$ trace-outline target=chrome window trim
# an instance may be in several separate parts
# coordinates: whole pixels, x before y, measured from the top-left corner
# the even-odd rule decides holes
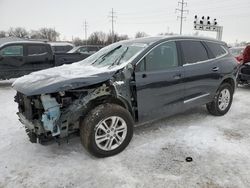
[[[136,67],[141,61],[142,60],[151,52],[156,48],[159,46],[168,42],[174,42],[177,40],[167,40],[169,41],[165,41],[158,44],[152,48],[145,54],[144,55],[143,57],[139,59],[136,63]],[[177,46],[176,49],[177,51]]]
[[[196,100],[210,95],[210,93],[207,93],[202,95],[189,99],[184,101],[184,104],[191,102]]]
[[[223,49],[225,52],[225,53],[217,57],[202,61],[200,61],[193,63],[189,63],[183,64],[184,68],[186,66],[191,66],[192,65],[205,63],[210,62],[210,61],[219,59],[228,55],[229,54],[228,50],[226,50],[220,43],[220,45]],[[212,43],[214,42],[208,41],[206,41]],[[218,42],[217,44],[219,44]]]
[[[172,39],[170,40],[164,41],[158,44],[152,48],[145,54],[144,53],[143,57],[138,60],[135,65],[137,66],[149,53],[159,46],[165,43],[170,42],[185,41],[189,40],[187,41],[191,41],[208,42],[215,43],[220,45],[226,52],[226,53],[220,56],[210,59],[202,61],[197,62],[190,64],[184,64],[181,66],[188,66],[197,64],[206,63],[212,60],[215,60],[223,57],[229,54],[228,50],[225,49],[220,42],[213,41],[207,40],[201,39],[203,40],[195,39]]]

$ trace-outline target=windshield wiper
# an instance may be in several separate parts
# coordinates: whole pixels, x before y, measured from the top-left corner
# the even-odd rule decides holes
[[[100,58],[102,60],[98,63],[100,64],[105,58],[106,57],[121,47],[123,45],[120,45],[110,51],[102,55],[98,58],[92,63],[90,64],[92,65],[96,63]]]
[[[128,47],[126,47],[122,54],[110,65],[110,67],[115,65],[119,65],[119,64],[121,60],[125,55],[128,50]]]

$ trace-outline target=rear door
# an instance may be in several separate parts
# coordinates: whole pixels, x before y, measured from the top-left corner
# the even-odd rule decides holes
[[[20,72],[22,69],[22,67],[24,63],[24,46],[21,44],[10,44],[12,45],[7,45],[1,48],[0,51],[0,79],[6,79],[15,78],[20,76],[23,74]]]
[[[52,52],[50,46],[47,44],[26,44],[26,52],[25,63],[23,66],[23,70],[24,70],[28,73],[45,69],[49,68],[54,66]]]
[[[178,54],[175,42],[164,42],[157,46],[152,49],[137,65],[135,74],[137,95],[138,116],[140,122],[154,119],[173,114],[181,110],[183,105],[183,101],[184,87],[181,80],[183,73],[183,67],[179,63]]]
[[[178,42],[181,49],[183,55],[182,59],[184,70],[185,95],[184,103],[186,107],[190,107],[202,104],[209,102],[213,98],[215,93],[218,88],[218,84],[220,83],[220,70],[218,64],[219,63],[213,59],[215,59],[211,53],[211,52],[206,46],[204,42],[196,40],[184,40]]]

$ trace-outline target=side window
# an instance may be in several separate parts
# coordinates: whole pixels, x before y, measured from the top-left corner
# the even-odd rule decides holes
[[[173,67],[177,67],[178,65],[178,59],[176,46],[175,42],[167,42],[160,45],[155,48],[146,56],[145,61],[145,67],[146,71],[152,71],[165,70]],[[140,65],[142,63],[141,61]]]
[[[180,43],[181,45],[184,58],[184,64],[191,64],[196,63],[202,61],[209,60],[207,51],[203,45],[200,41],[193,41],[187,40],[185,41],[181,41]]]
[[[87,52],[87,48],[86,47],[82,47],[78,49],[78,52],[82,53]]]
[[[95,52],[98,51],[97,47],[89,47],[89,49],[87,49],[91,52]]]
[[[8,46],[4,48],[1,50],[0,51],[0,55],[5,56],[23,56],[23,46],[21,45],[14,45],[12,46]]]
[[[28,45],[27,50],[28,50],[28,54],[29,56],[32,55],[43,55],[48,52],[47,51],[47,50],[45,45]]]
[[[144,58],[138,63],[140,64],[137,64],[136,68],[136,72],[144,72],[145,70],[146,58]]]
[[[207,45],[215,57],[218,57],[226,54],[227,53],[225,49],[219,44],[211,42],[206,42]]]

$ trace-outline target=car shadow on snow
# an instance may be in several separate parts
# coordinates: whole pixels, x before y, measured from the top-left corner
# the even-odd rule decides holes
[[[203,121],[205,117],[209,117],[205,107],[203,106],[201,107],[194,108],[182,113],[165,118],[149,122],[135,126],[134,133],[136,135],[151,133],[160,129],[161,128],[173,127],[178,126],[186,126],[187,122],[198,121]],[[76,154],[86,157],[86,159],[97,159],[87,152],[82,145],[79,136],[74,135],[73,137],[68,140],[64,139],[60,141],[60,144],[56,142],[55,141],[50,143],[49,145],[45,146],[47,151],[51,155],[55,157],[58,156],[67,156],[71,155]],[[127,149],[129,150],[129,146]]]
[[[203,118],[209,117],[209,115],[207,111],[205,106],[199,106],[201,107],[196,107],[184,112],[167,117],[152,121],[142,124],[137,125],[135,128],[135,134],[139,134],[142,132],[144,133],[148,131],[148,132],[152,132],[153,130],[157,130],[161,128],[167,127],[180,126],[186,126],[188,122],[197,121],[201,121],[205,119]]]
[[[60,143],[56,141],[52,141],[48,144],[44,146],[42,146],[43,150],[46,150],[46,152],[48,155],[48,157],[53,157],[51,158],[67,156],[69,157],[73,155],[78,155],[86,157],[88,159],[92,158],[93,159],[95,158],[85,150],[81,143],[80,138],[79,136],[74,135],[74,136],[69,139],[70,140],[64,139],[60,140]]]

